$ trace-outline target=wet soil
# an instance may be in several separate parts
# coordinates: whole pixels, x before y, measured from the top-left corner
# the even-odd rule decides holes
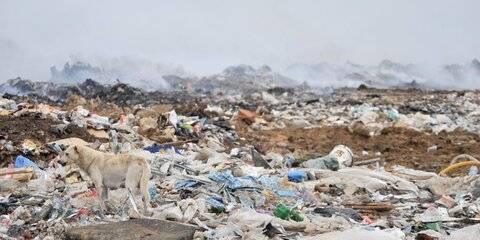
[[[264,131],[251,131],[241,122],[236,122],[236,128],[240,137],[245,137],[245,141],[255,146],[263,153],[271,151],[283,154],[292,153],[300,160],[304,160],[323,155],[328,154],[333,147],[340,144],[350,147],[359,160],[376,158],[375,153],[380,152],[387,168],[396,164],[415,169],[437,172],[447,166],[454,157],[460,154],[469,154],[480,159],[480,137],[475,134],[459,130],[449,133],[443,132],[437,135],[431,133],[419,132],[404,128],[387,128],[382,131],[381,136],[367,137],[350,133],[345,127],[323,127],[307,129],[299,128],[289,128]],[[436,146],[438,150],[427,152],[427,148]],[[369,155],[362,155],[362,151],[367,151]]]
[[[26,114],[28,115],[16,116],[0,116],[0,140],[11,141],[13,146],[18,148],[14,151],[10,151],[1,146],[0,147],[0,167],[3,167],[13,162],[16,156],[23,153],[20,151],[21,145],[26,139],[32,140],[42,150],[39,155],[33,156],[27,154],[26,156],[35,161],[47,161],[54,157],[54,154],[45,145],[46,143],[57,140],[72,137],[80,138],[88,142],[92,142],[95,141],[95,137],[89,134],[85,129],[72,125],[66,128],[64,133],[55,132],[51,130],[52,126],[61,123],[49,118],[44,118],[39,114]]]

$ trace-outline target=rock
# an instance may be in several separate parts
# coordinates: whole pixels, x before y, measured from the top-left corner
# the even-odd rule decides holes
[[[401,240],[405,237],[400,237],[395,233],[388,232],[384,230],[356,228],[352,228],[344,231],[336,231],[319,235],[312,237],[307,237],[303,239],[320,240],[334,240],[338,239],[349,240]]]
[[[103,130],[89,129],[88,128],[87,132],[97,138],[102,139],[108,139],[109,137],[107,132]]]
[[[353,121],[348,127],[349,132],[353,134],[365,137],[370,137],[370,131],[367,127],[363,122],[356,120],[358,121]]]
[[[80,227],[73,228],[67,231],[65,239],[70,240],[88,240],[92,239],[101,240],[112,240],[116,239],[133,240],[141,239],[148,240],[160,239],[167,240],[189,240],[193,238],[196,228],[195,226],[168,221],[161,220],[141,219],[134,219],[128,221]]]
[[[151,117],[146,117],[139,120],[140,133],[145,133],[149,131],[154,130],[156,129],[158,125],[156,119],[155,119]]]
[[[358,221],[362,221],[362,215],[359,214],[359,212],[353,209],[346,208],[330,207],[320,207],[314,209],[314,213],[318,214],[325,217],[331,217],[334,215],[342,217],[348,220],[351,219]]]
[[[21,182],[14,179],[0,179],[0,192],[4,192],[8,193],[18,189],[23,185],[26,185],[21,183]]]
[[[420,232],[416,235],[415,240],[438,240],[442,239],[443,235],[438,232],[437,232],[433,230],[429,229]]]
[[[238,118],[243,121],[247,123],[247,124],[251,124],[255,122],[255,118],[257,117],[257,113],[244,109],[240,109],[238,112]]]
[[[438,202],[436,203],[438,203],[448,208],[451,208],[455,206],[456,205],[456,201],[454,199],[447,195],[442,195],[440,199],[436,201]]]
[[[251,150],[252,157],[254,164],[254,166],[258,167],[271,168],[271,167],[267,161],[262,157],[260,153],[258,153],[253,147]]]
[[[480,232],[480,224],[475,224],[477,225],[474,225],[462,228],[451,232],[450,238],[446,238],[449,240],[461,239],[462,240],[471,240],[478,239]]]

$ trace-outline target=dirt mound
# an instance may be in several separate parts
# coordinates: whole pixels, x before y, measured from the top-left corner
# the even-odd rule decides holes
[[[45,161],[50,160],[53,156],[51,151],[45,145],[46,143],[60,139],[72,137],[80,138],[88,142],[92,142],[96,139],[84,129],[74,125],[69,125],[63,132],[53,131],[51,126],[62,123],[50,118],[42,118],[41,114],[30,114],[19,116],[0,116],[0,139],[3,142],[11,141],[14,148],[13,152],[4,146],[0,146],[0,166],[3,167],[13,162],[14,158],[21,153],[21,146],[24,141],[28,139],[35,143],[40,148],[39,155],[32,156],[27,154],[26,156],[36,161]]]
[[[250,132],[241,123],[237,123],[237,129],[240,136],[264,153],[270,151],[281,153],[294,153],[297,158],[304,160],[329,153],[335,145],[342,144],[351,148],[360,159],[372,159],[376,152],[381,152],[387,166],[400,165],[416,169],[437,172],[448,165],[454,156],[465,153],[480,158],[480,137],[474,134],[457,130],[453,132],[436,135],[403,128],[385,128],[380,136],[368,137],[352,134],[344,127],[326,127],[306,129],[298,128],[290,128]],[[427,152],[427,148],[437,146],[436,150]],[[361,151],[367,151],[369,155],[363,156]]]

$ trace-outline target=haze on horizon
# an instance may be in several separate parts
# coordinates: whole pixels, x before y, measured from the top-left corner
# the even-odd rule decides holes
[[[480,29],[477,25],[480,20],[480,0],[435,0],[414,1],[369,0],[359,1],[350,0],[322,1],[308,0],[292,1],[282,0],[246,1],[195,0],[175,1],[152,0],[138,1],[66,1],[56,0],[34,1],[1,0],[0,8],[0,81],[19,76],[36,80],[48,80],[50,66],[62,67],[65,62],[74,59],[79,59],[93,63],[100,63],[114,59],[128,59],[183,67],[189,72],[202,75],[216,73],[230,65],[243,64],[259,65],[267,64],[279,70],[296,63],[314,64],[324,62],[340,63],[348,61],[361,64],[376,64],[384,59],[405,63],[413,63],[425,66],[435,66],[454,63],[463,64],[480,57]]]

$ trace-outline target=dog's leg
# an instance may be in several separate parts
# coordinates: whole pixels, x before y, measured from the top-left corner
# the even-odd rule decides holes
[[[146,182],[142,179],[143,175],[143,169],[140,169],[136,167],[130,167],[127,171],[125,183],[125,186],[132,194],[138,192],[142,193],[143,211],[145,215],[149,215],[150,213],[148,212],[149,206],[149,198],[147,186],[148,184],[148,178]]]
[[[147,215],[151,215],[154,213],[150,212],[149,213],[150,205],[150,195],[148,191],[148,184],[150,177],[150,170],[147,164],[142,167],[142,171],[139,184],[138,184],[140,192],[141,192],[142,196],[142,200],[145,214]]]
[[[137,181],[136,181],[138,173],[138,170],[133,167],[129,167],[127,170],[126,176],[125,179],[125,187],[132,195],[133,197],[136,192],[137,192]]]
[[[147,186],[141,186],[147,184],[140,184],[140,191],[142,195],[142,201],[144,206],[144,210],[147,211],[151,207],[150,204],[150,197]]]
[[[107,195],[108,197],[108,192],[105,186],[104,187],[102,176],[98,170],[98,169],[95,168],[91,170],[89,175],[90,175],[93,182],[96,188],[97,194],[100,202],[100,206],[103,213],[106,209],[105,202]]]

